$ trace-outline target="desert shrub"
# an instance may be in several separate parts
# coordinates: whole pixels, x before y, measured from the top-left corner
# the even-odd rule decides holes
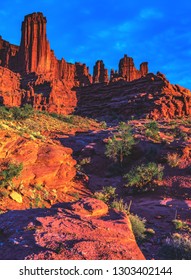
[[[37,139],[45,140],[45,136],[41,135],[42,134],[38,131],[36,131],[38,132],[35,131],[31,132],[31,136],[30,134],[31,139],[35,140],[34,139],[36,138]]]
[[[91,157],[85,157],[87,158],[82,158],[84,159],[80,160],[79,164],[82,165],[86,165],[90,163],[91,161]]]
[[[44,189],[44,185],[39,183],[37,183],[33,185],[33,188],[37,190],[38,191],[42,191]]]
[[[75,116],[71,115],[69,115],[65,116],[60,114],[54,113],[50,113],[50,116],[61,121],[71,124],[74,124],[75,122]]]
[[[107,123],[104,121],[103,120],[100,124],[102,129],[107,129]]]
[[[103,192],[98,192],[94,194],[94,197],[103,201],[109,204],[109,207],[117,210],[123,212],[128,215],[132,226],[132,229],[136,239],[138,242],[143,241],[144,238],[145,240],[146,234],[145,236],[146,230],[145,226],[146,220],[144,219],[139,217],[138,215],[130,214],[130,209],[132,201],[131,200],[129,204],[125,203],[124,203],[123,199],[116,199],[115,188],[111,187],[106,187]],[[152,235],[153,233],[155,231],[152,231]]]
[[[19,176],[23,168],[23,164],[21,162],[20,164],[8,163],[6,167],[4,168],[3,169],[0,173],[0,185],[4,186],[5,185],[9,184],[12,180],[14,178]]]
[[[10,116],[10,112],[8,108],[4,106],[0,106],[0,118],[3,119],[8,119]]]
[[[161,251],[162,254],[165,255],[165,258],[177,260],[190,260],[191,258],[191,242],[190,238],[186,237],[181,234],[176,234],[178,233],[174,234],[173,233],[172,237],[166,239],[165,244],[162,246]]]
[[[144,240],[146,236],[145,235],[146,229],[145,225],[146,221],[145,219],[139,217],[138,215],[130,214],[129,216],[132,227],[133,232],[137,241],[139,241],[139,242]]]
[[[84,167],[91,162],[91,157],[88,157],[81,159],[77,165],[76,163],[76,167],[75,165],[77,171],[80,172],[84,172]]]
[[[119,211],[127,213],[128,211],[128,204],[126,203],[124,203],[123,199],[118,199],[120,200],[115,199],[111,204],[111,208],[114,208]]]
[[[113,160],[114,162],[118,162],[122,163],[125,157],[127,157],[131,152],[132,148],[135,144],[135,141],[134,136],[133,136],[131,127],[122,122],[119,125],[118,131],[114,134],[112,138],[109,139],[107,144],[106,146],[106,150],[105,155],[109,158]]]
[[[188,138],[188,137],[187,133],[183,132],[179,127],[175,127],[173,131],[174,133],[174,137],[177,138],[183,139],[185,142]]]
[[[161,165],[157,165],[156,163],[151,162],[147,164],[143,164],[134,168],[128,173],[124,176],[124,179],[127,180],[126,187],[132,187],[137,190],[142,191],[148,190],[149,189],[154,185],[156,180],[160,181],[161,179],[162,181],[163,173],[163,168]]]
[[[105,203],[109,203],[111,200],[115,199],[117,195],[116,195],[115,191],[116,193],[116,188],[115,188],[111,186],[106,186],[105,188],[104,186],[101,192],[95,192],[93,196],[94,198],[104,201]]]
[[[176,153],[168,153],[167,156],[167,162],[169,166],[173,167],[177,167],[179,164],[180,160],[180,156]]]
[[[16,120],[23,120],[29,118],[34,112],[32,106],[28,104],[27,104],[22,107],[14,107],[10,109],[11,113],[12,113],[12,117]]]
[[[178,219],[173,219],[175,220],[172,220],[173,225],[174,224],[176,230],[187,229],[188,227],[187,223],[183,221]]]
[[[145,131],[145,135],[148,137],[152,138],[157,141],[160,140],[159,131],[158,123],[156,121],[152,121],[146,124],[145,125],[146,130]]]

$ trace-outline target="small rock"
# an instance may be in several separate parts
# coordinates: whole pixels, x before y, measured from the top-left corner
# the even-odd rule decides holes
[[[16,191],[12,191],[10,195],[11,198],[15,201],[19,203],[22,203],[22,198],[21,194],[17,193]]]

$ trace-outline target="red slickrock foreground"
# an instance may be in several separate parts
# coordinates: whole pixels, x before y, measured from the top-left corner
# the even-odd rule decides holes
[[[21,211],[11,211],[4,214],[0,215],[1,233],[0,240],[1,244],[0,259],[5,260],[13,259],[54,260],[114,260],[142,260],[144,257],[137,245],[133,234],[128,216],[118,211],[109,211],[107,205],[101,201],[91,198],[86,198],[73,203],[64,203],[49,209],[37,209]]]

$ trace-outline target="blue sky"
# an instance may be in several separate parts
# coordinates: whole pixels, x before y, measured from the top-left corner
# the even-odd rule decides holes
[[[73,62],[77,61],[86,63],[90,68],[91,73],[95,60],[102,59],[108,69],[112,68],[117,69],[119,60],[125,54],[134,58],[135,65],[139,67],[140,62],[149,61],[149,71],[155,73],[159,71],[165,74],[172,83],[180,84],[191,89],[191,1],[187,0],[178,1],[164,0],[156,1],[100,0],[69,0],[65,1],[61,0],[33,0],[29,2],[25,0],[1,0],[0,13],[0,34],[5,39],[15,44],[20,44],[21,28],[21,23],[25,15],[34,12],[42,12],[47,18],[47,35],[52,48],[59,59],[63,57],[69,62]]]

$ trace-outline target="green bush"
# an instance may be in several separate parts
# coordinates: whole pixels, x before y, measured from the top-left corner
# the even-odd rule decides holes
[[[128,207],[127,203],[124,203],[123,199],[116,200],[116,198],[111,204],[111,208],[114,208],[119,211],[127,213],[128,211]]]
[[[190,238],[184,236],[180,234],[173,234],[172,237],[166,239],[166,241],[161,250],[161,252],[164,256],[165,254],[165,259],[182,260],[190,260],[191,258],[191,242]]]
[[[94,198],[104,201],[105,203],[109,203],[111,200],[115,199],[117,195],[116,195],[115,191],[116,193],[116,188],[115,188],[111,186],[106,186],[105,188],[104,186],[101,192],[95,192],[93,196]]]
[[[145,219],[139,217],[139,216],[132,214],[129,215],[129,216],[132,227],[133,232],[137,241],[140,242],[138,241],[143,241],[145,239],[146,235],[145,236],[146,229],[145,225],[146,221]]]
[[[167,162],[169,166],[173,167],[177,167],[179,164],[180,160],[180,156],[176,153],[168,153],[167,156]]]
[[[107,123],[104,121],[103,120],[100,124],[102,129],[107,129]]]
[[[112,138],[109,139],[107,144],[106,145],[106,150],[105,155],[109,158],[113,160],[115,162],[119,162],[122,164],[123,161],[125,157],[127,157],[131,152],[132,148],[135,144],[135,141],[134,136],[133,136],[131,127],[122,122],[119,125],[118,131],[114,134]]]
[[[75,116],[73,115],[69,115],[65,116],[60,114],[54,113],[50,113],[50,116],[61,121],[71,124],[74,124],[75,122]]]
[[[173,225],[174,224],[176,230],[188,229],[189,228],[186,222],[183,221],[178,219],[173,219],[175,220],[172,220]]]
[[[79,164],[83,166],[84,165],[90,164],[91,160],[91,157],[85,157],[87,158],[82,158],[84,159],[80,160]]]
[[[3,119],[8,119],[10,116],[10,112],[8,108],[4,106],[0,106],[0,118]]]
[[[139,190],[144,191],[149,189],[153,186],[151,185],[155,185],[155,181],[158,180],[158,181],[162,180],[163,174],[163,169],[164,169],[161,165],[157,165],[156,163],[151,162],[147,164],[143,164],[134,168],[128,173],[124,176],[124,179],[127,180],[126,187],[131,187],[135,189],[141,191]]]
[[[23,168],[23,164],[21,162],[20,164],[8,163],[6,167],[0,172],[0,185],[3,186],[7,185],[8,184],[12,181],[12,179],[19,176]]]
[[[152,138],[157,141],[160,140],[159,131],[158,123],[156,121],[152,121],[146,124],[145,125],[146,128],[145,133],[146,136]]]
[[[16,120],[23,120],[29,118],[34,112],[32,106],[28,104],[27,104],[22,107],[14,107],[10,109],[11,113],[12,113],[12,117]]]
[[[179,127],[175,127],[173,131],[174,133],[174,137],[179,139],[183,139],[185,142],[188,138],[188,137],[187,133],[183,132]]]
[[[146,230],[145,225],[146,221],[147,220],[143,219],[136,215],[132,214],[130,214],[130,209],[132,202],[131,200],[129,204],[129,205],[126,203],[124,203],[123,199],[116,199],[115,188],[111,187],[105,187],[104,189],[103,187],[103,192],[98,192],[94,194],[94,197],[103,201],[108,204],[109,204],[109,207],[117,210],[123,212],[128,215],[132,226],[132,229],[136,239],[138,242],[143,241],[144,238],[145,240],[146,234],[145,236]],[[154,232],[153,230],[152,234]]]

